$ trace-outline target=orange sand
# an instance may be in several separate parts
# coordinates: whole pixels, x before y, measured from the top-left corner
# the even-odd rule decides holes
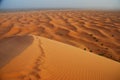
[[[0,12],[0,80],[120,80],[120,53],[120,36],[119,38],[120,32],[120,12],[100,11],[76,11],[78,10],[70,11],[66,10],[62,11],[46,10],[44,11],[32,11],[12,12]],[[95,54],[99,54],[100,55],[95,55]],[[107,58],[104,57],[109,57]]]
[[[120,78],[119,74],[120,74],[119,69],[120,71],[120,63],[116,62],[100,56],[92,54],[92,53],[84,51],[78,48],[71,46],[55,41],[40,37],[36,36],[32,36],[34,37],[34,40],[31,45],[22,52],[17,56],[14,58],[0,70],[0,80],[119,80]],[[17,48],[18,47],[14,45],[14,47],[15,47]],[[9,43],[10,45],[13,43]],[[22,39],[24,39],[23,37]],[[7,52],[6,50],[5,52]]]
[[[119,38],[120,32],[120,14],[119,12],[101,11],[76,11],[78,10],[71,11],[67,10],[61,11],[47,10],[45,11],[40,11],[12,12],[0,13],[0,38],[10,37],[16,35],[25,35],[30,34],[42,36],[59,41],[72,45],[76,46],[86,51],[87,51],[107,57],[117,61],[120,61],[120,36]]]

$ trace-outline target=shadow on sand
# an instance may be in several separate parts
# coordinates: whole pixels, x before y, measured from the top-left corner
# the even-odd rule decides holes
[[[23,49],[25,49],[31,45],[33,41],[33,37],[31,36],[17,36],[13,37],[7,38],[0,40],[0,68],[1,68],[11,61],[11,60],[22,52],[25,50]]]

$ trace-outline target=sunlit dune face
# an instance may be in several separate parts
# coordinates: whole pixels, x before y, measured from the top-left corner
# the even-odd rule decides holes
[[[72,46],[56,41],[41,37],[32,35],[32,36],[19,37],[23,40],[23,41],[16,39],[16,37],[8,38],[6,39],[9,40],[7,43],[4,42],[1,44],[8,44],[12,46],[2,46],[5,48],[10,48],[12,47],[17,49],[15,52],[19,53],[19,54],[15,56],[16,53],[12,53],[15,51],[9,51],[4,50],[5,53],[6,51],[6,55],[13,54],[7,57],[11,57],[13,55],[16,57],[12,57],[10,61],[9,59],[9,63],[5,63],[6,65],[1,68],[0,69],[0,80],[62,80],[81,80],[79,79],[86,80],[119,80],[120,78],[119,74],[120,74],[119,69],[120,71],[120,63],[106,58],[104,57],[99,56],[83,50],[79,48]],[[24,49],[20,52],[21,48],[20,50],[18,50],[19,47],[20,46],[24,47],[27,45],[21,43],[24,42],[27,44],[31,44]],[[33,39],[32,43],[28,43],[31,38]],[[19,43],[15,44],[17,43],[15,42],[21,42]],[[3,61],[6,61],[6,58],[4,58],[5,60]],[[18,46],[15,45],[20,45]],[[12,44],[11,42],[12,40]]]

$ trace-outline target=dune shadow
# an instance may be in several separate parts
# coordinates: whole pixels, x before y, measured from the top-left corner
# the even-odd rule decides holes
[[[31,45],[33,41],[33,37],[31,36],[15,36],[13,37],[7,38],[0,40],[0,68],[1,68],[7,64],[15,57],[25,50],[25,49]]]

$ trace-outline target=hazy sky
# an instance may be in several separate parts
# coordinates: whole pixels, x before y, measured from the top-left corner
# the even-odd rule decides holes
[[[120,9],[120,0],[2,0],[2,2],[0,8],[3,9],[14,9],[18,8],[22,9],[29,8],[80,8],[93,9],[91,8],[98,9]]]

